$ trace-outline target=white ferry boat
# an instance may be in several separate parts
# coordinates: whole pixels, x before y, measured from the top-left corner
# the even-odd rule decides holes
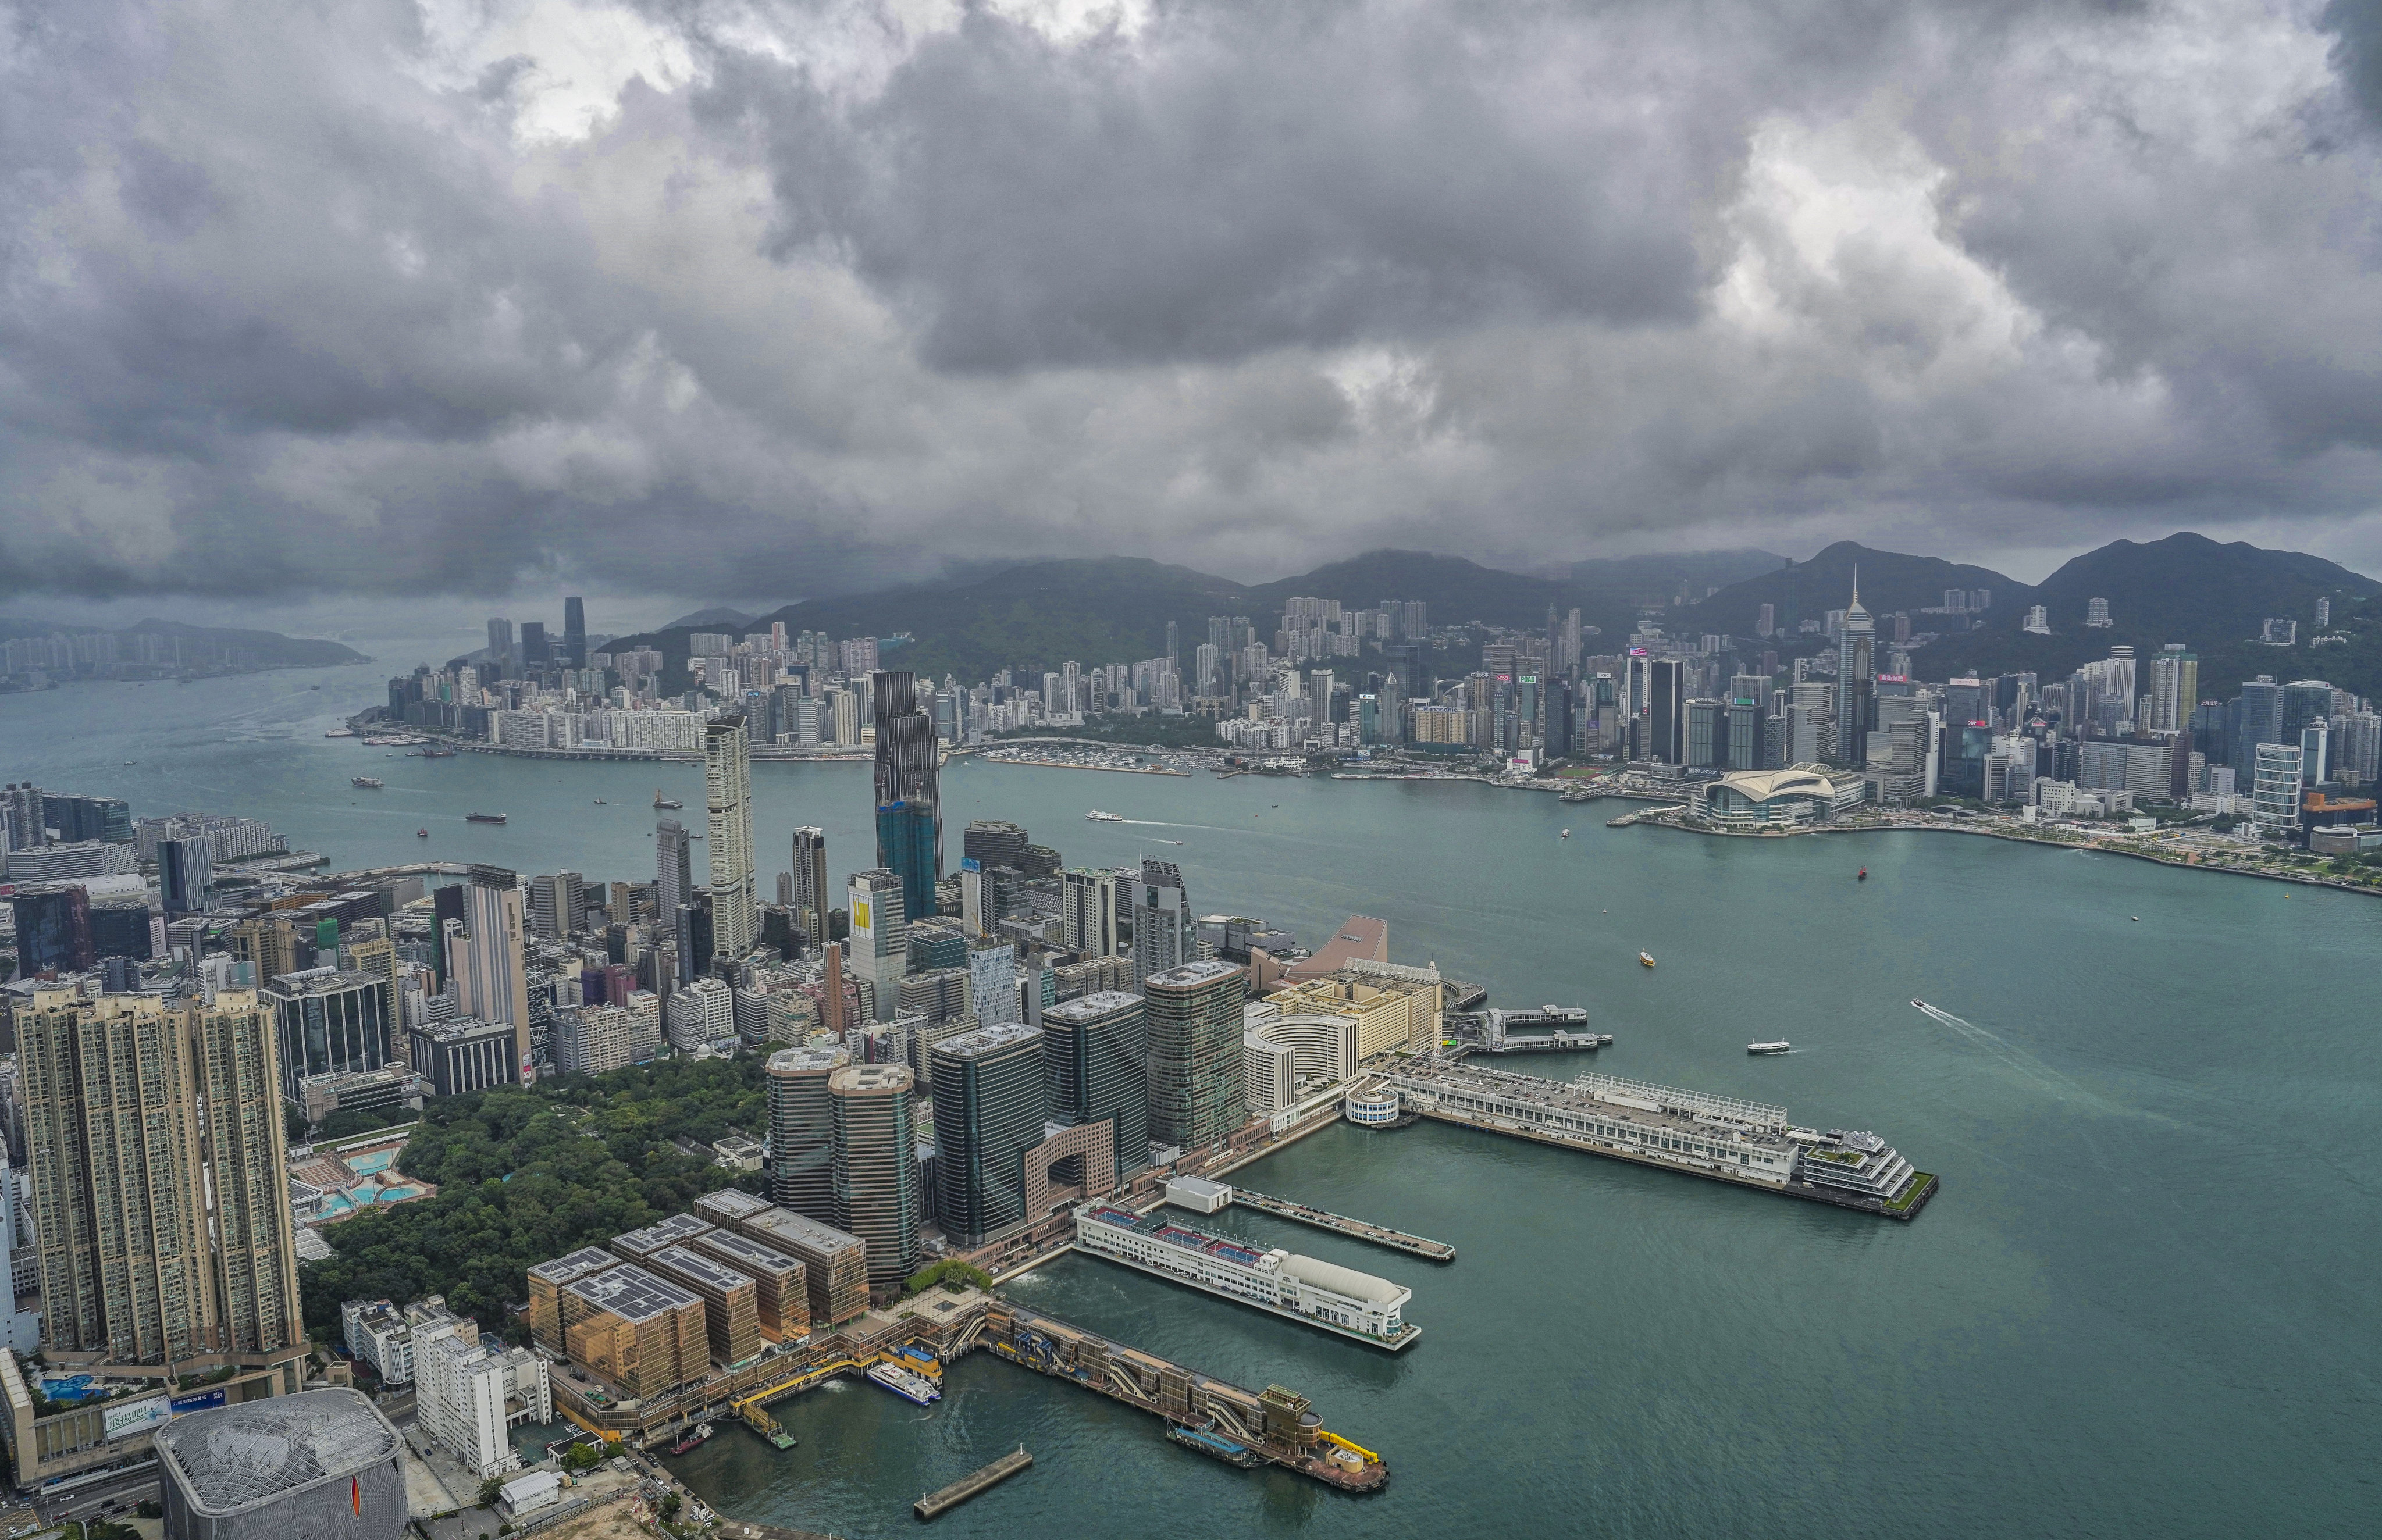
[[[879,1386],[921,1406],[928,1405],[941,1398],[941,1392],[933,1383],[915,1374],[893,1364],[881,1363],[866,1370],[866,1377]]]
[[[381,789],[384,784],[381,779],[366,776],[359,776],[351,778],[351,786],[364,789]]]
[[[1123,823],[1127,821],[1121,815],[1099,810],[1091,810],[1087,813],[1086,816],[1088,821],[1113,823]]]
[[[324,736],[327,739],[347,739],[358,736],[354,730],[345,727],[339,727],[325,731]]]
[[[1754,1042],[1748,1045],[1748,1055],[1760,1056],[1784,1055],[1791,1051],[1791,1045],[1787,1041],[1780,1040],[1772,1042]]]
[[[1421,1328],[1400,1318],[1412,1291],[1383,1278],[1278,1249],[1265,1250],[1235,1239],[1201,1232],[1165,1216],[1163,1210],[1146,1216],[1094,1201],[1074,1209],[1077,1249],[1293,1320],[1393,1351],[1401,1351],[1419,1338]]]

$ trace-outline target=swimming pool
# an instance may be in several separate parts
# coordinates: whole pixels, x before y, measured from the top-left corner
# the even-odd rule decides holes
[[[398,1152],[395,1148],[385,1148],[346,1157],[345,1163],[352,1169],[362,1175],[375,1175],[388,1168],[393,1163]]]

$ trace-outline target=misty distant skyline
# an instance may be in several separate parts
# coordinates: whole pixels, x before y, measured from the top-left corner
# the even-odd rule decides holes
[[[368,617],[420,594],[461,616],[583,591],[646,626],[707,602],[751,607],[930,576],[941,564],[1077,555],[1143,555],[1253,582],[1389,544],[1514,567],[1651,551],[1750,546],[1803,557],[1836,538],[1981,564],[2034,581],[2080,550],[2188,529],[2382,570],[2382,15],[2369,4],[1930,5],[1485,6],[1367,0],[1323,6],[906,0],[447,0],[49,6],[7,0],[0,59],[0,612]]]

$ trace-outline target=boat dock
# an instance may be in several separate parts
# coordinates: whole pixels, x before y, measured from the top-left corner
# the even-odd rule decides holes
[[[1381,1084],[1424,1118],[1637,1164],[1906,1221],[1914,1219],[1940,1187],[1936,1177],[1918,1169],[1875,1134],[1861,1131],[1805,1129],[1788,1123],[1786,1108],[1590,1073],[1568,1083],[1488,1069],[1470,1062],[1420,1061],[1381,1072]]]
[[[1381,1457],[1324,1429],[1308,1399],[1277,1385],[1259,1394],[1119,1344],[1006,1301],[996,1301],[952,1333],[942,1353],[946,1361],[979,1346],[1010,1362],[1082,1387],[1164,1419],[1168,1426],[1200,1433],[1270,1463],[1354,1495],[1380,1491],[1389,1477]]]
[[[1456,1253],[1451,1244],[1377,1225],[1234,1185],[1229,1189],[1229,1202],[1284,1219],[1339,1233],[1439,1263],[1454,1262]]]
[[[953,1483],[923,1497],[913,1507],[919,1521],[929,1521],[1033,1465],[1033,1457],[1021,1445],[1016,1450]]]

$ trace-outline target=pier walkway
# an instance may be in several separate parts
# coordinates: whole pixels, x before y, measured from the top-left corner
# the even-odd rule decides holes
[[[1456,1251],[1450,1244],[1354,1218],[1238,1186],[1231,1187],[1230,1204],[1246,1206],[1284,1219],[1340,1233],[1439,1263],[1454,1262]]]
[[[930,1520],[1033,1465],[1033,1458],[1021,1444],[1016,1450],[953,1483],[923,1497],[913,1506],[916,1516],[921,1522]]]

